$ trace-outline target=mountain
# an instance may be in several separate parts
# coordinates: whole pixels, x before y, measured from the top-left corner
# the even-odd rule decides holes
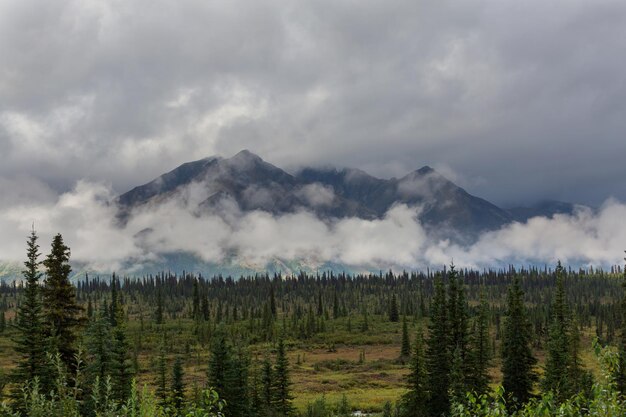
[[[334,196],[331,190],[313,185],[304,184],[300,179],[265,161],[246,149],[228,159],[214,157],[186,163],[146,184],[136,187],[118,198],[121,218],[127,217],[132,210],[140,207],[160,204],[174,198],[179,199],[193,199],[197,204],[197,215],[220,211],[223,200],[234,200],[241,211],[261,210],[277,215],[295,212],[303,209],[312,211],[321,218],[342,217],[352,217],[373,218],[375,214],[365,207],[351,200],[338,196]],[[193,195],[189,195],[189,187],[193,187]]]
[[[306,184],[318,183],[331,187],[337,195],[356,202],[372,211],[377,217],[381,217],[395,204],[401,203],[422,208],[419,217],[426,228],[442,237],[448,236],[458,241],[467,241],[481,232],[496,229],[512,221],[510,214],[485,200],[470,194],[429,167],[425,166],[399,179],[381,179],[373,177],[362,171],[355,169],[303,169],[297,177]]]
[[[514,220],[522,223],[534,217],[546,217],[551,218],[556,214],[565,214],[570,215],[574,213],[576,206],[575,204],[565,202],[550,200],[545,200],[533,205],[529,206],[509,208],[507,210]]]
[[[400,178],[377,178],[359,169],[306,167],[295,173],[290,173],[265,161],[249,151],[244,150],[230,158],[212,157],[186,163],[121,195],[116,199],[118,227],[132,226],[134,243],[143,253],[136,258],[121,259],[116,271],[138,276],[165,271],[233,275],[261,273],[267,271],[292,273],[324,270],[362,272],[376,272],[378,264],[355,261],[345,266],[339,259],[313,252],[308,252],[309,246],[295,246],[296,250],[290,254],[270,251],[257,258],[254,253],[240,255],[240,242],[256,237],[246,235],[240,223],[243,214],[259,211],[278,216],[306,211],[325,223],[332,235],[337,219],[355,218],[371,220],[383,219],[395,205],[405,205],[414,211],[429,238],[436,242],[445,239],[460,245],[471,245],[484,231],[495,230],[515,221],[523,222],[535,216],[551,217],[559,213],[571,214],[577,207],[568,203],[545,201],[532,206],[511,208],[504,210],[485,200],[472,195],[430,167],[424,166]],[[222,252],[217,259],[199,252],[193,242],[185,246],[168,245],[168,238],[185,240],[166,223],[159,229],[161,223],[148,221],[153,213],[158,215],[152,218],[166,221],[174,216],[184,216],[188,213],[201,222],[190,224],[203,225],[203,220],[216,221],[210,216],[219,216],[227,226],[213,237],[209,228],[197,231],[203,238],[214,239]],[[20,276],[20,263],[0,264],[0,279]],[[267,216],[252,216],[258,220],[257,238],[281,241],[285,236],[268,236],[264,226]],[[103,273],[93,269],[87,264],[73,264],[75,277]],[[305,217],[293,217],[282,224],[291,227]],[[225,234],[235,234],[235,240],[221,244]],[[303,227],[297,238],[307,239],[308,228]],[[181,232],[194,234],[195,228]],[[346,222],[337,227],[348,225],[353,226],[353,222]],[[349,256],[360,255],[360,248]],[[215,263],[204,260],[221,259]],[[364,228],[377,227],[373,223]],[[376,262],[376,256],[367,255]]]
[[[325,220],[336,218],[356,217],[366,219],[382,218],[394,204],[403,204],[420,209],[419,218],[427,229],[440,237],[447,237],[459,242],[469,242],[483,231],[496,229],[514,220],[511,213],[468,193],[428,166],[416,170],[399,179],[382,179],[374,177],[358,169],[306,168],[293,175],[265,161],[249,151],[245,150],[230,158],[213,157],[186,163],[146,184],[139,186],[120,196],[117,201],[120,208],[120,219],[125,220],[134,209],[154,207],[174,199],[189,203],[189,207],[198,217],[210,213],[224,214],[224,201],[235,202],[238,209],[242,211],[262,210],[277,215],[306,210]]]

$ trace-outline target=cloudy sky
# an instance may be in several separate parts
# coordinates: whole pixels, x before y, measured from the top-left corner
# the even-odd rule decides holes
[[[137,230],[110,232],[111,209],[103,202],[184,162],[214,155],[230,156],[246,147],[272,163],[293,171],[305,165],[355,166],[380,177],[401,176],[424,165],[433,166],[472,193],[503,206],[529,204],[548,198],[602,207],[599,213],[584,212],[546,224],[537,221],[484,236],[475,248],[464,249],[418,243],[406,256],[388,247],[399,263],[419,264],[426,254],[442,264],[451,257],[493,260],[493,251],[529,251],[528,256],[551,259],[566,250],[587,252],[591,261],[612,262],[620,259],[619,243],[626,239],[626,229],[622,223],[626,193],[626,3],[622,0],[463,0],[316,1],[163,0],[0,0],[0,227],[5,238],[0,251],[15,258],[23,252],[23,236],[34,218],[44,234],[63,228],[82,244],[83,259],[94,260],[114,244],[113,260],[142,251],[130,235],[153,223],[137,218]],[[401,206],[375,225],[393,238],[397,226],[414,236],[424,236],[419,224]],[[247,233],[280,233],[310,219],[243,218]],[[328,230],[328,225],[312,222],[308,230],[341,244],[347,235],[360,235],[359,220],[351,219]],[[384,249],[369,248],[340,248],[323,258],[361,261],[364,252]],[[589,244],[562,249],[565,242],[578,238]],[[550,229],[561,239],[546,242],[540,234]],[[231,240],[234,231],[223,225],[212,225]],[[196,224],[180,224],[171,227],[184,233]],[[261,254],[262,247],[248,248],[251,254]],[[221,248],[206,246],[206,254]]]
[[[320,0],[313,1],[101,0],[0,0],[0,188],[15,184],[23,195],[27,185],[39,193],[47,183],[54,191],[69,191],[80,178],[106,182],[120,193],[187,161],[216,154],[229,156],[246,147],[277,165],[293,169],[304,164],[359,167],[382,177],[399,176],[426,164],[456,173],[455,179],[472,192],[501,205],[532,202],[546,197],[596,205],[611,196],[626,200],[626,54],[626,3],[621,0],[568,0],[366,1]]]

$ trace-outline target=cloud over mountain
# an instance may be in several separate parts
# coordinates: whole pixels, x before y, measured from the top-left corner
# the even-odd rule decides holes
[[[534,217],[524,222],[510,222],[485,230],[468,244],[438,234],[426,214],[431,201],[420,194],[420,203],[396,202],[378,214],[367,210],[351,212],[343,216],[328,216],[327,207],[336,199],[358,196],[367,201],[363,190],[382,192],[375,178],[370,188],[363,188],[370,177],[359,171],[324,170],[323,175],[345,178],[354,188],[346,188],[342,181],[335,187],[316,182],[303,186],[283,175],[282,171],[249,154],[234,159],[210,158],[182,167],[187,180],[174,187],[174,183],[182,178],[170,173],[133,191],[147,201],[129,199],[134,195],[117,197],[109,186],[81,181],[70,191],[59,196],[26,203],[19,199],[0,208],[0,229],[4,232],[0,244],[0,258],[5,261],[21,261],[24,255],[24,242],[33,222],[41,238],[42,252],[47,252],[47,243],[55,233],[61,232],[72,249],[72,259],[86,269],[103,272],[141,273],[165,262],[170,254],[188,254],[197,260],[195,266],[205,273],[220,264],[237,264],[253,270],[263,270],[268,263],[297,261],[308,269],[330,264],[359,269],[401,268],[416,269],[447,264],[452,260],[460,266],[489,267],[508,264],[553,263],[558,259],[578,264],[609,265],[620,262],[626,231],[623,219],[626,214],[626,205],[610,198],[596,211],[580,206],[570,214],[556,214],[551,217]],[[241,204],[237,198],[249,198],[242,184],[244,192],[238,196],[232,174],[244,175],[250,170],[256,171],[260,167],[280,179],[292,184],[296,194],[308,190],[302,201],[310,203],[286,211],[284,206],[274,204],[275,212],[249,203]],[[233,188],[227,192],[206,181],[206,172],[218,173],[223,185],[228,182]],[[133,203],[120,220],[119,200]],[[203,181],[191,180],[198,166],[203,168]],[[33,190],[39,190],[41,185],[25,182],[25,194],[30,183]],[[266,200],[254,200],[254,204],[265,205]],[[210,200],[217,193],[220,199]],[[430,198],[440,192],[435,189]],[[265,183],[271,189],[276,185]]]

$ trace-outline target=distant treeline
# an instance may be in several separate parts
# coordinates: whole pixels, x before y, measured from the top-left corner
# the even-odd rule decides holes
[[[612,410],[608,415],[625,415],[626,371],[626,300],[622,267],[615,267],[610,270],[567,270],[561,266],[491,271],[458,270],[452,265],[439,271],[347,275],[328,272],[312,274],[206,278],[188,273],[105,279],[86,277],[75,284],[70,283],[70,251],[59,234],[53,240],[49,254],[41,262],[36,233],[30,234],[22,283],[0,284],[0,333],[9,336],[17,365],[0,377],[0,393],[8,395],[0,412],[8,416],[210,416],[224,413],[227,417],[296,415],[287,353],[291,345],[326,342],[329,349],[354,334],[370,334],[379,331],[384,323],[399,323],[402,335],[397,362],[407,367],[406,393],[383,409],[388,416],[497,415],[601,415],[592,410]],[[202,385],[189,386],[183,370],[194,344],[209,351]],[[594,346],[600,364],[595,376],[582,361],[581,333],[595,332]],[[309,405],[302,413],[311,417],[350,414],[349,398],[329,408],[323,402]],[[149,388],[141,390],[136,381],[150,367]],[[497,367],[502,379],[494,382],[493,369]],[[417,330],[410,337],[408,323]],[[546,358],[539,364],[537,352]]]

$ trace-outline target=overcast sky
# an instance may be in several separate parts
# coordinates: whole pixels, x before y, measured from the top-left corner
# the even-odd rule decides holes
[[[504,0],[359,1],[123,0],[0,0],[0,191],[4,202],[47,198],[56,192],[72,190],[78,180],[103,181],[119,194],[184,162],[216,154],[229,156],[246,147],[274,164],[293,170],[302,165],[356,166],[381,177],[399,176],[425,165],[437,167],[471,192],[501,205],[528,203],[547,198],[597,205],[610,196],[626,201],[626,3],[622,0]]]

